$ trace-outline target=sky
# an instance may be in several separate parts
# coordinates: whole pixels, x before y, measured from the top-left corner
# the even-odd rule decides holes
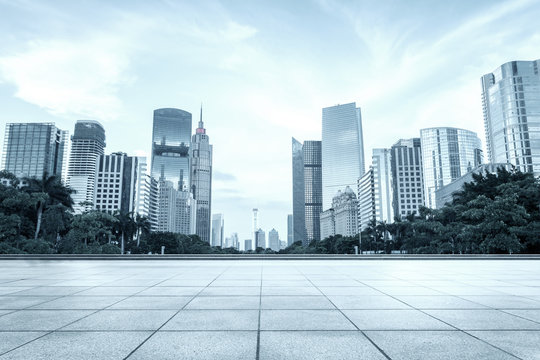
[[[393,0],[345,1],[331,0],[299,1],[140,1],[0,0],[0,136],[3,140],[5,122],[55,122],[58,127],[72,132],[77,119],[96,119],[105,126],[107,140],[106,153],[121,151],[133,155],[150,157],[153,109],[165,107],[179,108],[192,113],[194,130],[202,102],[205,126],[214,148],[212,213],[224,213],[226,236],[237,231],[241,240],[251,238],[252,208],[259,208],[259,224],[266,231],[277,229],[282,240],[286,240],[287,214],[292,213],[291,136],[301,140],[320,140],[322,108],[354,101],[362,110],[366,163],[371,164],[371,149],[389,147],[401,138],[418,137],[420,128],[439,126],[459,127],[475,131],[485,144],[481,100],[480,77],[506,62],[514,60],[535,60],[540,58],[540,0],[474,1]]]

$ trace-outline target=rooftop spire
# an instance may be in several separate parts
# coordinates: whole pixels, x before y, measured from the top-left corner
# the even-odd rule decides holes
[[[201,101],[200,117],[199,124],[198,122],[198,127],[196,131],[197,134],[205,134],[206,132],[206,130],[204,128],[204,124],[202,118],[202,103]]]

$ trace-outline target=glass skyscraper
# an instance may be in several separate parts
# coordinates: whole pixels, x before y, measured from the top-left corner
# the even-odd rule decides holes
[[[513,61],[504,64],[491,73],[484,75],[481,79],[482,87],[483,109],[489,163],[509,163],[515,166],[523,172],[530,172],[540,176],[540,60],[535,61]]]
[[[87,210],[92,209],[92,203],[94,199],[94,191],[96,176],[96,167],[99,156],[104,154],[105,142],[105,131],[103,127],[99,122],[92,120],[80,120],[76,122],[72,142],[67,179],[67,185],[76,191],[72,196],[74,203],[74,211],[77,213]],[[87,203],[82,206],[81,203]]]
[[[482,157],[481,142],[476,133],[462,129],[446,127],[432,128],[422,129],[420,133],[423,167],[425,206],[432,208],[436,208],[436,200],[435,191],[457,179],[482,163]]]
[[[292,143],[293,149],[292,153],[293,167],[293,242],[300,241],[305,245],[314,240],[320,240],[320,214],[322,211],[322,168],[321,141],[306,141],[302,144],[293,138]]]
[[[3,154],[2,169],[6,170],[14,174],[18,177],[34,177],[41,178],[45,172],[50,176],[55,175],[65,181],[67,167],[68,139],[68,131],[61,130],[56,127],[54,123],[8,123],[6,125]]]
[[[157,194],[158,198],[157,205],[157,214],[153,214],[155,227],[153,230],[188,234],[194,232],[195,218],[193,214],[195,208],[193,198],[190,192],[190,151],[192,124],[192,115],[184,110],[169,108],[155,109],[153,120],[152,151],[151,176],[157,180]]]
[[[323,209],[329,209],[332,205],[332,200],[337,191],[345,189],[346,185],[355,190],[357,186],[357,180],[363,175],[365,170],[363,137],[362,130],[361,109],[356,107],[356,103],[348,103],[350,104],[338,105],[322,109],[322,174],[323,196]]]
[[[191,151],[191,191],[195,200],[196,212],[196,234],[204,241],[210,243],[211,221],[211,196],[212,174],[212,155],[213,147],[209,143],[209,138],[204,127],[202,119],[202,109],[199,123],[195,134],[192,138]]]

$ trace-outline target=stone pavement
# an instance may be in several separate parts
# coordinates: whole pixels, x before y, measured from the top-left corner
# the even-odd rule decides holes
[[[309,359],[540,359],[540,260],[477,260],[174,260],[158,261],[93,260],[42,261],[0,260],[0,359]]]

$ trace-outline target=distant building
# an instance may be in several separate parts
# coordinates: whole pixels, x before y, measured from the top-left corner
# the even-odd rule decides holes
[[[96,166],[99,156],[104,155],[105,141],[105,131],[103,127],[99,122],[92,120],[78,120],[75,125],[75,129],[72,138],[72,143],[66,184],[76,191],[72,196],[74,203],[74,210],[76,214],[93,208],[92,202],[94,198],[94,187],[96,183]]]
[[[321,213],[320,216],[321,240],[323,240],[327,238],[336,234],[335,229],[334,209],[332,208],[331,208]]]
[[[225,239],[224,246],[222,247],[229,248],[234,248],[238,249],[239,247],[238,235],[237,233],[233,233],[230,237],[226,237]]]
[[[392,146],[391,150],[391,178],[393,198],[392,204],[394,217],[398,216],[403,219],[408,215],[413,213],[418,214],[420,207],[424,205],[424,188],[422,154],[421,142],[420,138],[412,138],[410,139],[401,139]]]
[[[503,64],[491,73],[485,75],[481,78],[482,86],[482,99],[485,130],[487,142],[488,158],[490,163],[510,163],[523,172],[530,172],[540,176],[540,60],[533,61],[513,61]]]
[[[268,236],[268,247],[275,251],[279,251],[280,249],[280,241],[278,231],[273,228],[273,229],[269,231]]]
[[[292,143],[293,185],[293,242],[300,241],[305,245],[315,240],[320,240],[320,214],[322,211],[322,182],[321,141],[306,141],[302,144],[293,138]]]
[[[292,245],[293,241],[293,216],[292,214],[288,214],[287,217],[287,246],[288,246]]]
[[[214,246],[224,246],[224,215],[222,214],[213,214],[212,217],[212,234],[211,245]]]
[[[246,239],[248,240],[244,240],[244,251],[252,251],[253,249],[252,244],[252,240],[250,239]]]
[[[138,158],[128,156],[124,153],[114,153],[110,155],[99,155],[96,167],[96,183],[94,187],[94,194],[93,199],[94,209],[105,211],[109,213],[118,212],[122,214],[126,214],[134,212],[136,205],[136,199],[137,183],[139,175],[137,172],[138,168]]]
[[[334,197],[332,203],[332,207],[321,215],[321,228],[324,228],[324,232],[325,238],[335,235],[350,236],[355,236],[358,232],[358,202],[355,193],[351,188],[347,186],[342,193],[340,190]],[[329,223],[333,218],[333,224]]]
[[[157,190],[158,192],[157,184],[157,180],[151,177],[148,173],[148,166],[146,157],[137,157],[138,164],[137,171],[136,196],[134,213],[147,218],[151,225],[151,228],[157,228],[157,223],[155,223],[157,216],[157,203],[158,199]]]
[[[257,248],[261,247],[260,248],[266,249],[266,239],[265,232],[261,229],[259,228],[255,233],[255,247]]]
[[[44,173],[57,176],[60,180],[65,181],[68,162],[69,138],[68,132],[57,128],[54,123],[7,123],[5,131],[4,146],[2,160],[2,169],[10,172],[20,178],[27,177],[35,177],[41,179]]]
[[[439,189],[435,192],[436,198],[436,208],[439,209],[443,207],[448,203],[452,203],[453,199],[453,195],[458,192],[463,190],[464,183],[473,182],[473,174],[484,174],[487,172],[496,173],[498,168],[503,168],[507,170],[511,170],[512,166],[511,164],[483,164],[445,186]]]
[[[376,218],[375,204],[374,191],[374,185],[375,181],[373,168],[370,168],[362,177],[358,179],[358,197],[357,202],[358,206],[357,211],[358,231],[361,232],[368,226],[369,222]]]
[[[338,190],[342,190],[345,186],[349,186],[352,190],[356,187],[358,178],[364,174],[365,165],[364,158],[364,148],[362,128],[361,109],[356,107],[356,103],[348,103],[350,104],[338,105],[322,109],[322,174],[323,196],[323,210],[329,209],[332,205],[333,198]]]
[[[457,179],[481,164],[482,164],[482,155],[481,142],[476,133],[462,129],[446,127],[432,128],[422,129],[420,133],[422,153],[425,202],[426,206],[432,208],[436,207],[435,191]]]
[[[284,249],[288,246],[286,241],[284,241],[280,240],[280,249]]]

